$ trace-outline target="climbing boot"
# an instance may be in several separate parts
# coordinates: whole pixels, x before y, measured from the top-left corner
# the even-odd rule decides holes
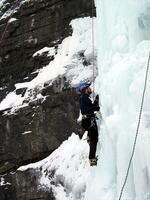
[[[92,158],[94,159],[89,159],[89,162],[90,166],[96,166],[97,164],[97,158]]]
[[[90,137],[88,135],[86,139],[88,144],[90,144]]]

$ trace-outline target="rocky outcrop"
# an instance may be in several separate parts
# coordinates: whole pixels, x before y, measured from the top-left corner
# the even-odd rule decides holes
[[[52,189],[47,190],[43,190],[43,188],[39,187],[39,178],[37,177],[40,177],[41,173],[39,170],[37,171],[30,169],[29,169],[25,171],[19,171],[7,175],[5,178],[4,184],[0,187],[0,200],[7,200],[5,199],[12,200],[51,200],[55,200]]]
[[[7,27],[4,36],[1,42],[0,55],[0,78],[1,80],[0,87],[13,85],[13,83],[22,81],[26,77],[32,72],[38,68],[40,68],[48,63],[49,59],[43,59],[37,60],[32,57],[33,53],[45,46],[55,46],[59,43],[72,32],[69,24],[71,20],[78,17],[87,16],[91,14],[91,8],[92,0],[73,0],[69,1],[65,0],[39,0],[41,1],[33,0],[29,1],[14,1],[10,3],[10,7],[13,3],[16,7],[16,10],[14,14],[11,15],[11,19],[9,21],[10,16],[0,21],[0,34],[2,38],[2,36],[7,25]]]
[[[21,108],[13,114],[8,115],[4,115],[4,111],[0,111],[0,132],[1,136],[0,145],[0,174],[6,181],[10,183],[0,187],[0,199],[16,200],[25,199],[55,199],[51,191],[49,192],[37,191],[37,181],[32,172],[17,172],[13,175],[11,172],[15,171],[19,166],[40,160],[48,155],[54,150],[73,132],[78,132],[79,128],[76,122],[78,115],[78,100],[79,96],[75,88],[71,88],[64,77],[60,77],[51,85],[46,85],[40,92],[45,97],[44,100],[34,100],[26,107]],[[20,1],[6,0],[5,5],[1,8],[0,17],[9,10],[15,9],[14,13],[0,20],[0,38],[2,39],[0,43],[0,101],[11,91],[15,89],[14,84],[20,82],[29,81],[33,79],[37,74],[33,72],[49,63],[54,58],[44,55],[37,57],[32,55],[45,46],[57,48],[58,44],[66,37],[72,33],[71,28],[69,24],[72,19],[79,17],[87,16],[91,15],[92,0],[40,0]],[[21,88],[16,91],[17,94],[23,94],[27,88]]]
[[[44,102],[41,102],[41,100],[37,100],[30,103],[27,107],[19,109],[14,115],[5,115],[0,116],[0,130],[1,134],[0,147],[0,173],[6,172],[18,167],[18,166],[39,160],[47,156],[61,144],[73,131],[78,132],[77,128],[76,119],[78,115],[78,95],[74,89],[64,89],[60,92],[55,92],[52,87],[48,87],[50,88],[46,88],[46,92],[50,94],[46,98]]]

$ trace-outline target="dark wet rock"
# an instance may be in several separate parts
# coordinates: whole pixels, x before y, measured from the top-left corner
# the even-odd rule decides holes
[[[20,88],[16,90],[16,94],[19,95],[21,94],[21,96],[24,96],[25,93],[27,88]]]
[[[8,173],[8,174],[3,176],[4,180],[4,185],[0,187],[0,200],[4,200],[8,199],[13,200],[55,200],[54,194],[53,193],[52,188],[49,188],[49,190],[44,190],[43,188],[39,187],[39,178],[41,175],[41,174],[40,170],[37,170],[29,169],[25,171],[17,171],[12,173]]]
[[[29,74],[38,68],[41,68],[41,62],[39,58],[39,64],[37,58],[32,57],[35,52],[42,48],[46,46],[56,46],[66,37],[72,33],[71,28],[69,24],[72,19],[79,17],[87,16],[91,15],[91,0],[73,0],[69,1],[63,0],[42,0],[40,1],[32,0],[18,5],[18,9],[16,11],[11,17],[12,18],[16,19],[7,24],[6,21],[10,21],[10,16],[0,21],[0,39],[3,34],[6,27],[7,26],[3,39],[0,45],[1,46],[0,51],[0,77],[1,81],[0,83],[0,87],[7,83],[8,85],[12,82],[19,82]],[[42,65],[44,65],[52,59],[47,57],[48,58],[44,58],[44,62]],[[15,6],[15,1],[11,1],[10,4]]]
[[[78,116],[78,100],[79,96],[72,88],[68,89],[61,92],[55,91],[52,87],[51,91],[54,92],[49,94],[43,103],[41,99],[30,102],[29,106],[24,108],[20,108],[15,114],[9,115],[2,115],[0,118],[0,130],[1,134],[0,147],[0,173],[5,173],[3,172],[8,171],[13,167],[21,165],[25,162],[33,160],[40,160],[48,155],[54,150],[73,132],[77,132],[77,127],[76,120]]]
[[[78,107],[79,109],[78,101],[79,97],[75,89],[71,88],[63,88],[59,87],[47,86],[46,97],[45,101],[39,100],[41,99],[31,102],[28,107],[20,108],[14,115],[1,115],[0,120],[0,131],[1,135],[0,146],[0,174],[8,174],[11,172],[16,170],[19,166],[38,161],[46,157],[52,153],[55,149],[59,147],[62,142],[68,138],[72,132],[78,132],[78,127],[76,121],[78,114]],[[10,179],[10,176],[7,175],[5,176],[11,184],[6,187],[1,187],[0,194],[5,199],[17,200],[24,199],[36,199],[40,198],[44,200],[51,198],[51,192],[37,191],[37,187],[36,182],[32,183],[32,177],[35,175],[31,173],[29,178],[27,180],[27,172],[18,175],[18,171],[15,176],[19,177],[19,185],[18,181],[14,182],[14,177]],[[24,187],[23,182],[25,185]]]

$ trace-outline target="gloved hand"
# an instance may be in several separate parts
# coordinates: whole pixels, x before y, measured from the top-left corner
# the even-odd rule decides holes
[[[96,95],[93,105],[94,111],[99,111],[100,110],[99,103],[99,95]]]
[[[96,111],[100,111],[100,107],[98,105],[95,110]]]
[[[95,98],[96,101],[99,101],[99,95],[97,94]]]
[[[94,102],[94,105],[97,106],[99,105],[99,95],[96,95]]]

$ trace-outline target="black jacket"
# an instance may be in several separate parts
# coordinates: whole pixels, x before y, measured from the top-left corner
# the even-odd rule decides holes
[[[91,99],[90,99],[88,94],[82,94],[80,97],[80,107],[82,115],[84,115],[89,114],[94,115],[94,111],[99,111],[99,108],[98,95],[96,97],[94,103],[92,103]]]

